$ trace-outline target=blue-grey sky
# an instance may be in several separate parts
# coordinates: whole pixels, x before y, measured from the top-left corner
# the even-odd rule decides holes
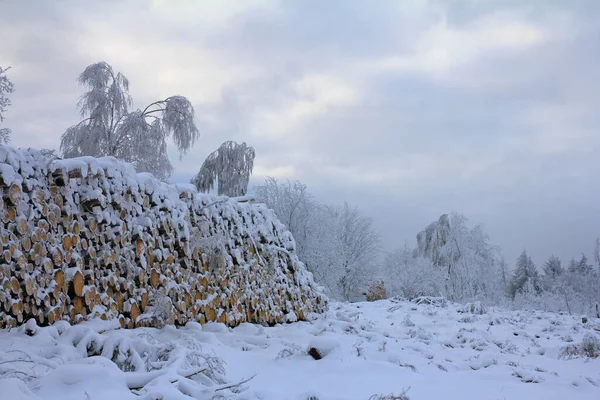
[[[316,197],[325,202],[350,202],[374,219],[387,251],[413,240],[417,232],[444,212],[462,211],[473,223],[483,223],[493,243],[500,245],[510,265],[525,247],[539,264],[553,253],[565,259],[592,251],[595,238],[600,236],[600,2],[596,0],[488,0],[319,1],[221,0],[50,1],[4,0],[0,2],[0,66],[11,66],[10,75],[16,87],[4,126],[12,128],[14,146],[58,148],[63,130],[77,121],[76,101],[82,92],[75,79],[88,64],[104,60],[129,78],[136,107],[143,107],[153,100],[175,94],[186,95],[194,104],[202,139],[181,161],[173,151],[174,181],[188,181],[211,151],[225,140],[245,141],[257,149],[253,185],[270,176],[302,180]]]

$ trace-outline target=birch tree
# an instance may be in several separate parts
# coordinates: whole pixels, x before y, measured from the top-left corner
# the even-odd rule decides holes
[[[216,150],[209,155],[202,165],[197,175],[192,178],[191,183],[195,185],[200,192],[208,192],[217,186],[218,190],[218,194],[231,197],[244,196],[247,192],[249,179],[253,169],[255,154],[255,150],[244,142],[241,144],[231,141],[226,141]]]
[[[430,260],[437,267],[444,270],[446,278],[445,293],[453,301],[473,300],[482,297],[498,299],[503,288],[502,277],[503,261],[498,248],[489,244],[489,238],[481,226],[468,227],[466,218],[463,214],[453,213],[449,215],[445,214],[429,225],[417,235],[417,246],[414,251],[414,257],[422,257]]]
[[[4,114],[9,106],[12,104],[10,100],[7,95],[14,92],[14,86],[11,80],[7,77],[6,73],[11,67],[5,68],[0,66],[0,122],[4,122]],[[8,143],[10,140],[11,129],[7,128],[0,128],[0,143]]]
[[[68,128],[62,136],[60,148],[64,158],[83,156],[101,157],[106,156],[113,156],[122,161],[133,163],[138,172],[150,172],[160,179],[167,180],[174,170],[167,153],[167,139],[171,138],[181,155],[185,154],[193,145],[200,135],[194,121],[194,108],[186,97],[177,95],[153,102],[143,109],[130,110],[133,104],[129,91],[129,81],[121,72],[116,73],[110,65],[105,62],[99,62],[89,66],[79,75],[78,83],[88,89],[79,100],[78,106],[82,120],[77,124]]]

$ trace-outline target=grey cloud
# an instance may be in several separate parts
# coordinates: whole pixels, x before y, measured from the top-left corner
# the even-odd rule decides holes
[[[280,2],[249,8],[215,27],[162,18],[145,2],[118,2],[105,7],[93,1],[73,8],[73,3],[45,2],[26,8],[11,2],[4,18],[18,33],[19,42],[0,53],[0,59],[14,59],[15,103],[5,121],[15,132],[14,144],[22,146],[40,145],[58,147],[60,132],[76,121],[75,103],[80,91],[74,79],[100,50],[86,47],[116,44],[112,24],[120,24],[119,35],[133,44],[156,43],[156,52],[172,45],[193,53],[195,46],[210,50],[219,67],[235,66],[248,73],[225,82],[216,101],[196,101],[203,93],[184,92],[195,104],[202,138],[180,163],[175,152],[171,155],[177,169],[173,181],[188,181],[208,153],[225,140],[245,141],[257,148],[257,166],[268,172],[288,168],[322,201],[354,203],[375,220],[389,250],[413,239],[416,232],[445,212],[455,210],[465,213],[472,223],[484,223],[492,239],[502,247],[510,264],[526,246],[538,262],[553,253],[565,258],[591,251],[594,238],[599,235],[600,211],[594,201],[598,196],[600,135],[595,134],[600,126],[595,108],[600,99],[594,84],[599,77],[600,58],[594,52],[600,42],[598,1],[554,1],[523,2],[440,1],[391,2],[336,1]],[[528,48],[483,50],[440,74],[424,70],[367,70],[364,66],[387,57],[411,56],[423,34],[444,20],[450,29],[467,29],[477,22],[499,14],[541,27],[550,36],[544,41]],[[302,78],[316,74],[336,78],[357,92],[356,100],[324,107],[321,111],[291,122],[284,119],[276,134],[267,135],[264,114],[280,116],[303,100],[309,102],[325,92],[325,87],[307,95],[298,93],[296,85]],[[151,100],[155,91],[169,92],[171,87],[145,87],[156,79],[142,54],[139,60],[108,60],[120,71],[125,63],[134,75],[127,72],[140,103]],[[175,64],[193,61],[189,54],[176,54]],[[182,66],[198,74],[211,73],[194,64]],[[87,23],[97,24],[92,44]],[[261,176],[254,176],[251,184],[259,184]]]

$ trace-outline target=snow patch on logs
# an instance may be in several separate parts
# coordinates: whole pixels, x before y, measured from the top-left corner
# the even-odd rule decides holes
[[[244,322],[271,324],[304,319],[309,314],[323,312],[327,306],[325,297],[296,255],[294,238],[271,210],[246,198],[240,200],[199,194],[193,185],[168,185],[145,173],[137,174],[132,165],[118,162],[114,157],[99,158],[85,157],[63,160],[49,159],[37,150],[0,146],[0,183],[2,187],[0,231],[0,328],[18,325],[32,318],[41,326],[65,319],[73,323],[91,318],[114,319],[124,328],[168,323],[185,324],[191,321],[221,323],[232,327]]]

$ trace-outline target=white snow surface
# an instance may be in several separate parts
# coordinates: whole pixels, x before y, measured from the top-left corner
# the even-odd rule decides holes
[[[405,390],[410,399],[511,399],[600,399],[600,358],[562,358],[559,353],[567,345],[580,343],[585,334],[600,337],[600,321],[593,319],[585,323],[578,317],[541,312],[489,309],[482,316],[461,312],[461,306],[450,303],[445,307],[389,300],[370,303],[333,303],[325,314],[312,316],[311,321],[266,327],[245,323],[232,329],[220,324],[199,325],[193,322],[182,328],[121,330],[115,322],[89,321],[72,327],[65,323],[43,328],[31,324],[0,333],[0,398],[13,399],[169,399],[212,398],[215,394],[237,399],[320,399],[369,399],[373,394],[387,395]],[[189,356],[190,351],[223,358],[225,371],[212,380],[200,375],[185,379],[195,368]],[[109,359],[118,343],[120,351],[135,348],[140,357],[130,360],[130,371],[124,372]],[[229,390],[214,391],[230,382],[242,381],[252,376],[239,393]],[[328,348],[324,358],[317,361],[307,354],[310,345]],[[151,362],[149,354],[163,354],[162,362]],[[169,357],[164,357],[165,349],[170,349]]]

